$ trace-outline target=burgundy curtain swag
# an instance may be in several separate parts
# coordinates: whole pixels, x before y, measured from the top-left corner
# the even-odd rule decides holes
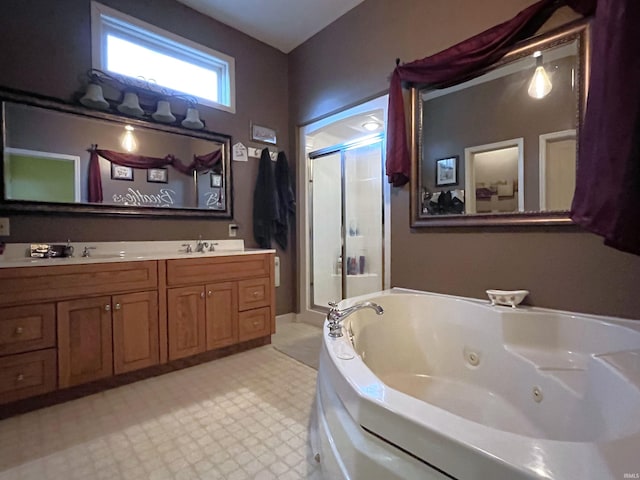
[[[595,8],[595,0],[541,0],[521,12],[513,18],[432,56],[397,66],[392,75],[390,84],[387,135],[386,172],[389,182],[396,186],[401,186],[409,182],[410,170],[410,162],[406,128],[404,104],[402,92],[402,83],[421,84],[436,84],[453,82],[467,78],[475,71],[491,64],[500,59],[513,44],[534,34],[558,7],[568,4],[575,10],[585,15],[592,13]]]
[[[216,151],[199,156],[194,155],[193,160],[189,165],[185,165],[177,158],[170,154],[162,158],[150,157],[94,148],[90,149],[89,174],[89,185],[88,192],[89,202],[94,203],[101,203],[103,199],[102,186],[99,162],[99,155],[115,164],[128,167],[144,169],[164,167],[170,165],[181,173],[189,175],[194,171],[201,171],[219,168],[222,158],[222,154],[221,150]]]
[[[596,19],[592,23],[592,65],[588,98],[584,125],[580,133],[579,158],[574,199],[571,211],[572,220],[590,232],[603,236],[607,245],[640,256],[640,57],[637,52],[640,45],[640,0],[599,0]]]

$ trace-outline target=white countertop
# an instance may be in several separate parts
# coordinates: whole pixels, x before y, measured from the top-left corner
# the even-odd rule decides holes
[[[213,252],[207,246],[204,252],[198,252],[186,253],[184,244],[189,244],[194,251],[198,240],[167,241],[115,242],[74,242],[70,244],[74,249],[74,256],[70,257],[42,258],[29,258],[31,244],[19,243],[5,245],[4,253],[0,257],[0,268],[28,267],[33,266],[53,266],[152,260],[177,259],[192,259],[236,255],[246,255],[268,253],[275,253],[275,249],[245,249],[243,239],[235,240],[201,240],[209,245],[213,245]],[[89,250],[90,256],[86,257],[81,256],[86,246]],[[61,242],[48,242],[59,244]]]

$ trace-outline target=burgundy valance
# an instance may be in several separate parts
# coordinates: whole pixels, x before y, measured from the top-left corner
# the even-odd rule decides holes
[[[410,162],[406,128],[404,104],[402,93],[402,82],[423,85],[449,83],[468,78],[475,71],[493,63],[505,55],[509,48],[517,42],[534,34],[558,7],[567,4],[583,15],[591,14],[595,10],[596,0],[541,0],[524,10],[510,20],[496,26],[432,56],[398,66],[392,74],[389,95],[387,139],[386,172],[389,182],[396,186],[401,186],[409,181],[410,171]]]
[[[199,156],[194,155],[193,160],[190,164],[186,165],[177,158],[170,154],[162,158],[145,156],[93,148],[90,151],[88,192],[89,202],[94,203],[101,203],[103,199],[102,186],[99,163],[99,155],[115,164],[127,167],[145,169],[171,166],[183,174],[191,175],[194,171],[198,172],[208,170],[220,172],[222,167],[222,151],[219,150]]]

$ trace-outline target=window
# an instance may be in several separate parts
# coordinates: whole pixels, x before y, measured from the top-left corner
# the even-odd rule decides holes
[[[92,51],[94,68],[135,78],[140,77],[153,81],[159,86],[187,94],[197,98],[200,104],[235,113],[235,99],[234,76],[235,62],[233,58],[148,24],[98,3],[92,1]]]

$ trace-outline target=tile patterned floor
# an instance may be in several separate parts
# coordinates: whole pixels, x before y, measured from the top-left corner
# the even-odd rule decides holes
[[[0,421],[0,480],[45,479],[222,479],[231,480],[254,479],[315,479],[320,477],[308,446],[308,420],[315,388],[316,371],[267,346],[62,404]]]

